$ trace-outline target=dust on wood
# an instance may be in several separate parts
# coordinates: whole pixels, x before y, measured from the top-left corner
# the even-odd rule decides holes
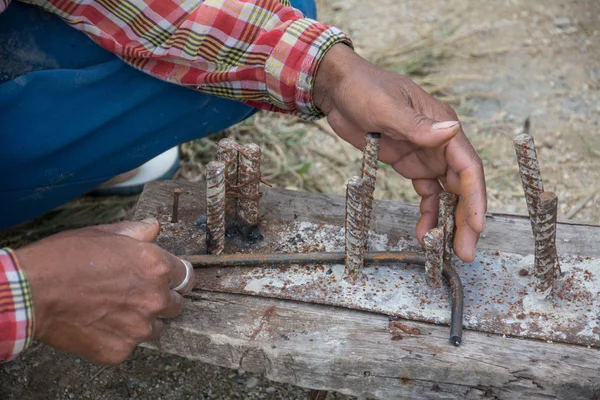
[[[402,340],[393,340],[387,317],[345,309],[241,295],[196,291],[190,295],[181,316],[172,321],[159,341],[149,345],[187,357],[222,366],[266,374],[269,379],[319,390],[330,390],[371,398],[389,398],[405,396],[412,398],[482,398],[549,397],[592,398],[600,396],[600,383],[597,378],[600,368],[596,348],[512,339],[470,331],[465,332],[465,345],[457,349],[448,345],[447,328],[411,321],[402,323],[420,331],[421,335],[404,334]],[[261,206],[263,220],[271,214],[318,223],[340,224],[341,220],[333,210],[343,207],[343,199],[337,197],[269,189],[265,194]],[[490,215],[479,248],[530,254],[533,244],[529,222],[524,216]],[[390,218],[378,218],[375,230],[394,230],[399,235],[411,236],[418,217],[418,208],[406,204],[379,202],[374,206],[377,213],[386,213]],[[180,182],[159,182],[150,195],[142,194],[135,219],[158,215],[170,206],[172,189],[179,186],[189,193],[197,193],[196,187]],[[598,252],[591,242],[592,232],[597,232],[597,227],[579,224],[559,224],[559,238],[573,238],[559,244],[559,252],[597,256]],[[204,198],[181,196],[181,208],[188,202],[203,208]],[[202,241],[200,237],[198,242],[186,250],[196,252]],[[182,219],[196,220],[199,215],[183,215]]]

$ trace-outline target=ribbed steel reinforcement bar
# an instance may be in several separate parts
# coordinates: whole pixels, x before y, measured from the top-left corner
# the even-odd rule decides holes
[[[352,278],[357,277],[364,263],[364,257],[365,247],[364,242],[365,238],[364,225],[364,213],[365,193],[364,182],[361,178],[354,176],[348,180],[347,184],[346,201],[345,240],[345,250],[346,254],[345,267],[345,274]]]
[[[218,161],[213,161],[207,164],[207,202],[206,200],[207,208],[207,248],[209,253],[217,255],[221,254],[224,250],[225,238],[225,195],[226,191],[225,184],[225,163]]]
[[[514,145],[527,206],[531,222],[532,228],[535,235],[535,222],[540,194],[544,191],[540,168],[538,161],[534,139],[530,135],[524,134],[514,137]]]
[[[364,236],[365,250],[368,251],[369,241],[369,230],[372,224],[372,211],[376,180],[377,178],[378,163],[381,134],[370,132],[365,137],[365,145],[363,154],[362,171],[362,178],[364,182],[365,188],[364,221]]]

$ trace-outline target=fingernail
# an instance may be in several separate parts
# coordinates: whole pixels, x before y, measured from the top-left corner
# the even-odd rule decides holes
[[[433,130],[440,130],[452,128],[458,125],[459,123],[459,121],[444,121],[446,122],[442,122],[436,123],[432,126]]]
[[[158,223],[158,222],[156,218],[147,218],[143,220],[142,219],[141,223],[150,225],[154,225]]]

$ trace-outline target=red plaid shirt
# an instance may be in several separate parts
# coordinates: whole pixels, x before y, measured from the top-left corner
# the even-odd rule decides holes
[[[117,55],[128,64],[159,79],[222,97],[238,100],[258,108],[294,114],[306,119],[317,119],[324,115],[313,105],[312,90],[317,68],[325,53],[331,46],[340,42],[352,46],[350,39],[338,29],[304,17],[301,12],[291,7],[288,0],[44,0],[21,0],[26,3],[33,4],[59,16],[74,28],[84,32],[99,45]],[[0,0],[0,13],[7,7],[10,0]]]
[[[0,250],[0,362],[4,362],[12,360],[18,356],[29,344],[31,340],[33,332],[33,309],[31,295],[28,283],[23,271],[19,267],[18,263],[11,250]]]
[[[131,66],[160,79],[206,93],[237,100],[262,109],[294,114],[306,119],[316,119],[324,116],[313,104],[312,93],[314,78],[319,64],[327,50],[335,44],[342,43],[352,46],[350,39],[338,29],[304,17],[301,12],[291,7],[288,0],[27,0],[22,0],[58,15],[74,28],[84,32],[99,45],[114,53]],[[0,361],[14,359],[30,342],[33,330],[33,310],[28,284],[14,257],[6,250],[0,253]],[[0,13],[8,7],[10,0],[0,0]]]

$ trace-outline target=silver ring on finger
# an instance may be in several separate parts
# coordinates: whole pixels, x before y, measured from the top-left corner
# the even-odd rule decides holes
[[[176,287],[171,290],[173,290],[178,291],[186,287],[189,282],[191,275],[192,277],[193,269],[191,263],[187,262],[182,259],[179,260],[184,264],[184,265],[186,269],[186,274],[184,279],[182,283],[181,283]]]

